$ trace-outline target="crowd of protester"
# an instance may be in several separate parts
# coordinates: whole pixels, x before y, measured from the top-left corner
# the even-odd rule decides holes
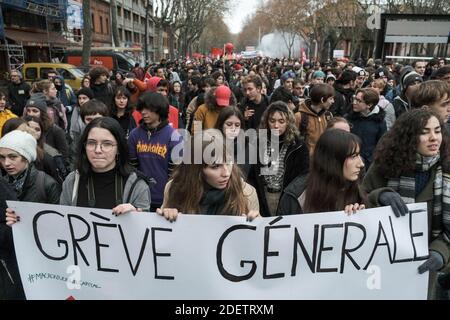
[[[449,158],[450,66],[445,64],[445,59],[417,60],[410,65],[378,60],[337,61],[306,63],[288,59],[257,58],[249,60],[191,60],[163,61],[143,68],[137,65],[126,74],[95,66],[84,78],[80,88],[71,88],[57,72],[50,72],[47,78],[30,85],[23,80],[20,72],[13,70],[7,90],[0,90],[0,261],[0,298],[23,299],[24,295],[19,275],[10,225],[20,221],[20,213],[6,207],[6,200],[14,200],[95,208],[110,209],[117,215],[133,212],[154,212],[172,221],[180,214],[245,215],[251,220],[259,217],[339,211],[349,214],[364,214],[364,209],[389,205],[400,220],[408,213],[407,203],[428,202],[430,255],[417,272],[430,272],[429,299],[447,299],[450,286],[450,162]],[[200,163],[193,161],[197,150],[188,150],[197,144],[202,152],[211,145],[226,151]],[[253,141],[247,133],[251,130],[261,133]],[[192,134],[187,140],[181,129]],[[223,139],[215,139],[218,131]]]

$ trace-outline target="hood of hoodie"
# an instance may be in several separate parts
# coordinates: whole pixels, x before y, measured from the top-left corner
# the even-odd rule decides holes
[[[150,92],[157,92],[157,87],[160,81],[164,79],[157,77],[153,77],[151,78],[150,78],[147,84],[147,87]]]
[[[156,128],[152,129],[148,128],[148,127],[145,123],[143,118],[140,122],[140,127],[150,134],[153,134],[159,131],[168,125],[169,125],[169,121],[167,120],[163,120]]]
[[[66,86],[65,85],[65,81],[63,77],[58,75],[58,76],[55,77],[55,79],[57,79],[61,81],[62,89],[63,90],[64,90]]]
[[[314,111],[311,107],[311,101],[310,99],[306,99],[305,101],[300,104],[299,111],[305,113],[309,115],[307,116],[320,117],[328,110],[322,110],[318,113]]]

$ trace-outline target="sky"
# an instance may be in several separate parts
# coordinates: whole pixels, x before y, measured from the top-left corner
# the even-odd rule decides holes
[[[235,34],[239,33],[242,29],[245,18],[249,15],[255,12],[258,0],[236,0],[232,1],[234,5],[229,16],[224,19],[229,28],[231,33],[235,33]]]

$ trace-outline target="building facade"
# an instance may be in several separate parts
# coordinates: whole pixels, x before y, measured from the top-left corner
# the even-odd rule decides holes
[[[117,24],[119,36],[121,43],[121,47],[135,48],[134,54],[136,59],[141,62],[144,62],[145,50],[147,50],[148,58],[150,61],[154,61],[155,57],[154,40],[154,26],[152,21],[149,17],[153,14],[153,0],[116,0],[117,10]],[[147,35],[148,33],[147,44],[147,48],[145,48],[145,25],[148,24]],[[146,10],[148,10],[148,16],[146,14]]]
[[[62,57],[65,48],[71,44],[62,34],[66,18],[68,0],[35,0],[31,1],[23,0],[0,0],[0,39],[1,43],[0,48],[0,70],[4,72],[13,69],[19,68],[24,62],[48,62]]]

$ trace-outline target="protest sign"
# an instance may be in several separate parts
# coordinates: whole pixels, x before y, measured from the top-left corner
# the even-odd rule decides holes
[[[193,215],[180,215],[174,224],[153,213],[135,213],[114,217],[112,211],[17,202],[7,202],[22,219],[13,226],[15,247],[23,285],[28,299],[151,299],[164,300],[180,299],[197,300],[224,299],[228,300],[331,299],[427,299],[428,273],[419,276],[417,268],[428,256],[428,234],[426,204],[410,204],[411,214],[397,219],[389,207],[367,210],[348,217],[342,212],[263,218],[248,222],[242,217]]]

